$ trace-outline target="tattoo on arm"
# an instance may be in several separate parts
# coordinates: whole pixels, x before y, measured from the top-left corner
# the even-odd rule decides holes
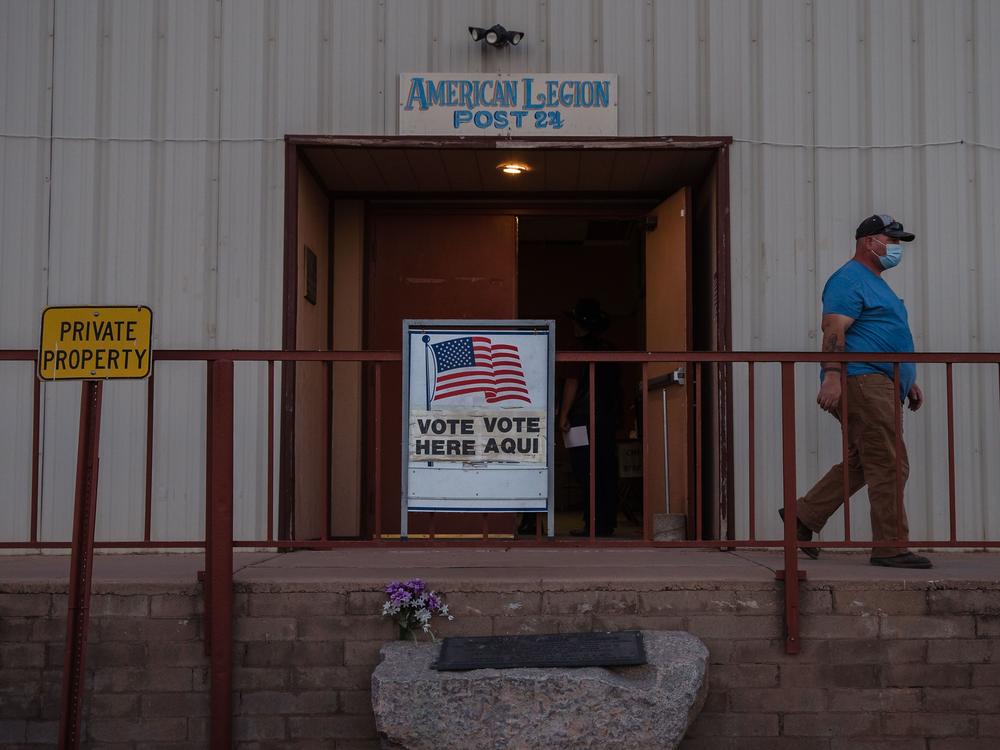
[[[822,352],[845,352],[845,347],[844,337],[837,332],[832,331],[824,335]],[[834,362],[825,362],[821,365],[824,370],[841,370],[841,363],[833,361]]]
[[[844,339],[834,332],[829,332],[824,338],[822,352],[841,352],[845,351]]]

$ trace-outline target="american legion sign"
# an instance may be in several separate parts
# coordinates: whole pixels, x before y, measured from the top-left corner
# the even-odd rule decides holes
[[[522,74],[406,73],[399,76],[399,135],[497,135],[562,136],[616,136],[618,132],[618,98],[617,75],[544,73]]]
[[[401,534],[407,536],[407,512],[548,512],[550,537],[553,533],[553,477],[552,470],[554,347],[554,321],[408,321],[403,321],[403,457]]]

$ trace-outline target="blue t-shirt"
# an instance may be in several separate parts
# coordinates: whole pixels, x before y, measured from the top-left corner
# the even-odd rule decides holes
[[[823,314],[838,314],[852,317],[855,321],[846,331],[845,348],[847,352],[914,352],[914,345],[903,300],[898,297],[883,279],[860,263],[852,259],[835,272],[826,283],[823,293]],[[867,363],[863,362],[848,363],[847,375],[879,373],[893,379],[893,364],[888,362]],[[917,378],[914,363],[900,363],[900,399],[904,399]]]

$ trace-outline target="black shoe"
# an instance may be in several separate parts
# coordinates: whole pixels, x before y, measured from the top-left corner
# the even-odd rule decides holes
[[[869,562],[873,565],[898,568],[919,569],[926,569],[934,567],[928,558],[909,552],[901,554],[887,557],[871,557]]]
[[[802,521],[796,518],[796,536],[798,541],[811,541],[813,537],[813,532]],[[806,556],[812,559],[818,559],[820,552],[819,548],[815,547],[802,547],[801,549]],[[779,508],[778,514],[784,522],[784,508]]]
[[[531,536],[535,535],[536,529],[536,523],[534,519],[529,522],[522,521],[518,527],[516,532],[517,536]]]

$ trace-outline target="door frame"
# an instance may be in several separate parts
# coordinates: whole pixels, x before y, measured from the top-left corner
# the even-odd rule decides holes
[[[624,151],[636,149],[653,150],[707,150],[715,152],[716,188],[716,252],[717,273],[714,298],[718,351],[732,351],[732,339],[729,150],[733,138],[708,136],[532,138],[439,136],[435,137],[309,135],[289,134],[285,136],[285,167],[283,256],[282,351],[294,351],[296,346],[296,307],[298,291],[298,169],[300,160],[307,169],[313,170],[304,151],[305,147],[325,146],[370,149],[497,149],[498,153],[506,153],[514,143],[519,150],[538,150],[595,149]],[[283,362],[282,370],[278,503],[278,539],[289,539],[293,529],[292,511],[294,507],[295,362]],[[718,411],[719,491],[720,519],[732,519],[734,510],[733,407],[731,365],[719,366]],[[402,199],[405,195],[381,193],[358,193],[351,197],[373,199]],[[483,193],[467,193],[451,197],[460,201],[500,197]],[[725,523],[724,538],[734,538],[734,524]],[[586,196],[551,195],[556,203]],[[506,199],[516,203],[519,197],[507,195]],[[347,196],[328,193],[330,199]],[[424,199],[445,198],[427,195]]]

